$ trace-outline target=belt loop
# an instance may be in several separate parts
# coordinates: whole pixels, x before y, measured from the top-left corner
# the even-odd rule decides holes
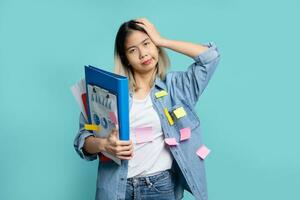
[[[152,184],[150,180],[149,181],[149,177],[145,177],[146,182],[149,188],[153,185]]]

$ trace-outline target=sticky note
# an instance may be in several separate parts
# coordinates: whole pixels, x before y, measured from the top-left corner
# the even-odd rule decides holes
[[[174,123],[173,119],[172,118],[169,113],[167,108],[164,108],[164,112],[170,125],[173,125]]]
[[[191,134],[191,132],[190,128],[184,128],[180,130],[180,141],[186,140],[190,138]]]
[[[156,98],[159,98],[167,95],[168,93],[165,91],[163,90],[155,93]]]
[[[210,152],[210,148],[209,150],[205,145],[202,145],[197,151],[196,153],[200,158],[204,160]]]
[[[100,130],[100,126],[93,124],[85,124],[84,127],[85,130],[98,131]]]
[[[118,124],[118,122],[115,112],[109,112],[109,117],[111,121],[115,124]]]
[[[178,145],[178,144],[175,138],[165,138],[165,142],[170,146],[173,146]]]
[[[136,143],[143,143],[153,141],[154,137],[154,133],[152,127],[139,127],[137,128],[133,128],[133,131],[135,135],[136,139]]]
[[[186,115],[186,113],[183,107],[180,107],[176,109],[172,112],[175,114],[175,115],[177,119],[178,119]]]

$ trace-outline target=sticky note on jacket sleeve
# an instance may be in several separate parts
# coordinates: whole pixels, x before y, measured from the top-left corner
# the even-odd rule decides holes
[[[100,126],[93,124],[85,124],[84,127],[85,130],[94,131],[99,131],[100,130]]]
[[[186,115],[186,113],[183,107],[178,107],[180,108],[175,109],[173,112],[177,119],[178,119]]]
[[[165,140],[165,144],[166,143],[170,146],[174,146],[178,145],[178,144],[175,138],[165,138],[164,142]]]
[[[156,98],[159,98],[167,95],[168,93],[165,91],[163,90],[155,93]]]
[[[204,160],[210,152],[210,148],[209,150],[205,145],[204,145],[200,146],[200,147],[197,151],[196,153],[200,158]]]

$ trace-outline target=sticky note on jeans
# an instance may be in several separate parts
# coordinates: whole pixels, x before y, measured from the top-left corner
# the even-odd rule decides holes
[[[165,91],[163,90],[155,93],[156,98],[159,98],[167,95],[168,93]]]
[[[154,135],[153,128],[151,127],[140,127],[136,128],[133,128],[133,131],[135,135],[136,139],[136,143],[143,143],[153,141],[154,137]]]
[[[180,107],[176,109],[172,112],[175,114],[175,115],[177,119],[178,119],[186,115],[186,113],[183,107]]]
[[[95,131],[99,131],[100,130],[100,126],[93,124],[85,124],[84,127],[85,130]]]
[[[165,142],[170,146],[173,146],[178,145],[178,144],[175,138],[165,138]]]
[[[210,152],[210,148],[209,150],[205,145],[204,145],[200,146],[200,147],[197,151],[196,153],[200,158],[204,160]]]
[[[190,138],[191,134],[191,132],[190,128],[184,128],[180,130],[180,141],[186,140]]]

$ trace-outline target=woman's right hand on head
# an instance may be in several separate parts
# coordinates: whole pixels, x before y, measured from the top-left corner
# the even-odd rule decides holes
[[[133,156],[133,144],[131,140],[129,141],[122,141],[118,139],[119,130],[117,124],[116,126],[111,132],[106,139],[105,146],[105,151],[115,156],[120,159],[125,160],[130,160]]]

